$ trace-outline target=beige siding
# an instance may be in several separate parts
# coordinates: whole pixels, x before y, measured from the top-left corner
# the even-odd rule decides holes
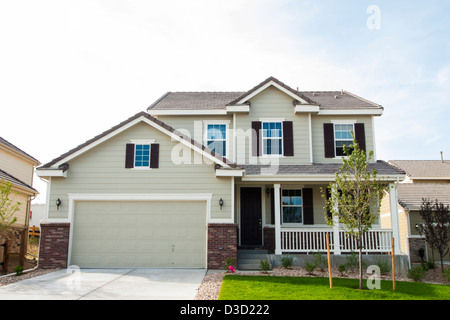
[[[10,198],[13,202],[15,204],[16,202],[20,202],[19,210],[15,213],[16,221],[13,226],[19,227],[23,227],[28,221],[27,216],[29,213],[28,203],[29,197],[28,195],[18,192],[12,191]]]
[[[52,178],[51,184],[50,207],[49,218],[66,218],[68,214],[68,193],[209,193],[213,193],[211,204],[211,217],[219,219],[231,219],[231,178],[216,178],[214,165],[202,163],[195,165],[194,152],[186,147],[180,148],[179,144],[163,133],[144,123],[139,123],[81,155],[69,162],[70,166],[67,178]],[[134,139],[155,139],[160,146],[159,168],[142,170],[136,169],[124,169],[126,144]],[[177,149],[189,157],[187,164],[177,164],[178,157],[172,157],[173,153],[178,154]],[[63,203],[58,211],[54,204],[59,197]],[[221,211],[219,204],[221,197],[225,203]]]
[[[324,142],[323,123],[330,123],[334,120],[356,120],[356,123],[364,123],[365,132],[366,148],[366,152],[374,151],[373,134],[372,125],[372,121],[371,116],[355,116],[351,115],[345,116],[338,115],[334,116],[320,116],[316,115],[312,117],[312,126],[313,148],[313,161],[316,163],[335,162],[339,162],[343,161],[339,158],[334,159],[332,158],[325,158],[324,153]]]
[[[399,232],[400,240],[401,248],[400,246],[402,252],[407,253],[407,237],[409,236],[408,223],[408,215],[407,211],[405,211],[403,207],[399,205],[397,205],[399,224]],[[380,211],[381,219],[381,228],[392,228],[392,225],[390,211],[390,197],[388,193],[386,193],[382,200]]]
[[[34,168],[33,164],[19,156],[8,151],[4,149],[0,145],[0,168],[9,174],[27,184],[32,185]]]
[[[246,114],[237,114],[237,119],[238,137],[237,147],[238,163],[243,163],[266,164],[277,162],[282,165],[287,164],[310,164],[309,125],[309,120],[308,115],[294,115],[293,99],[279,90],[273,87],[269,87],[251,99],[250,113]],[[251,123],[254,121],[260,121],[263,119],[276,119],[288,121],[293,121],[294,147],[294,157],[267,158],[261,157],[257,160],[251,157]]]

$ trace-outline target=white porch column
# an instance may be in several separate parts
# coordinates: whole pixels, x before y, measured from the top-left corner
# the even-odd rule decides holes
[[[389,185],[390,208],[391,223],[393,231],[394,244],[395,248],[394,247],[395,252],[394,252],[396,255],[401,253],[400,242],[399,217],[398,219],[398,201],[397,184],[393,183]]]
[[[340,255],[341,253],[340,242],[340,238],[339,234],[340,228],[339,217],[334,215],[333,215],[333,229],[334,249],[334,255]],[[336,186],[334,183],[332,190],[331,196],[336,198],[337,192]],[[334,210],[337,211],[338,207],[337,203],[336,202]]]
[[[274,211],[275,221],[275,254],[277,255],[281,255],[282,251],[281,250],[281,203],[280,188],[281,188],[280,184],[274,184],[274,207],[275,213]]]

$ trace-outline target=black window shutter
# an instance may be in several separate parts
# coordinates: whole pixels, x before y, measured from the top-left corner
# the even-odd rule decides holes
[[[256,121],[252,122],[252,156],[259,156],[261,155],[260,140],[260,132],[262,125],[263,124],[259,121]]]
[[[364,123],[355,123],[354,127],[355,129],[355,138],[361,150],[366,151],[365,129],[364,124]]]
[[[331,194],[330,189],[327,186],[326,191],[326,200],[329,200],[331,196]],[[330,219],[332,219],[332,213],[328,207],[327,205],[327,217]]]
[[[293,130],[293,122],[291,121],[284,121],[283,124],[283,142],[284,156],[294,156],[294,151]]]
[[[324,129],[324,144],[325,158],[334,158],[335,156],[334,135],[334,125],[331,123],[324,123],[323,127]]]
[[[159,168],[159,144],[151,144],[150,157],[150,168]]]
[[[306,225],[312,225],[314,224],[314,220],[313,199],[313,189],[311,188],[304,188],[303,191],[303,224]]]
[[[126,149],[125,164],[125,168],[133,168],[134,166],[134,157],[135,145],[133,144],[126,144]]]

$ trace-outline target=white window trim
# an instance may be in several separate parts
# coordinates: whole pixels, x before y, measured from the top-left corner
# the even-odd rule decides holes
[[[268,158],[284,158],[284,147],[283,142],[284,138],[283,131],[283,123],[284,119],[260,119],[261,123],[261,137],[260,135],[261,141],[261,157]],[[265,139],[263,131],[264,132],[263,126],[264,128],[264,123],[280,123],[281,125],[281,138],[266,138]],[[281,140],[281,154],[268,154],[264,153],[264,140],[270,140]]]
[[[341,156],[338,156],[337,153],[337,146],[336,141],[337,143],[336,134],[336,124],[351,125],[353,126],[353,130],[352,128],[353,133],[355,133],[355,123],[357,123],[357,120],[332,120],[329,122],[333,123],[333,129],[334,147],[335,159],[342,159],[346,157],[345,155]],[[344,139],[340,139],[338,140],[342,140]]]
[[[207,141],[208,141],[207,137],[208,131],[208,125],[225,125],[226,127],[226,137],[224,140],[226,144],[225,148],[225,152],[226,154],[221,156],[228,158],[229,158],[230,145],[229,132],[229,128],[230,120],[203,120],[204,127],[203,142],[204,146],[206,147],[208,146]]]
[[[281,226],[286,227],[296,227],[303,226],[304,217],[303,202],[303,188],[301,187],[289,187],[285,188],[281,188],[280,193],[281,214]],[[283,222],[284,212],[283,208],[285,207],[301,207],[302,209],[302,222],[300,223],[285,223]],[[298,205],[287,206],[283,205],[283,199],[282,201],[283,195],[283,191],[286,190],[300,190],[301,192],[301,200],[302,205],[298,206]]]

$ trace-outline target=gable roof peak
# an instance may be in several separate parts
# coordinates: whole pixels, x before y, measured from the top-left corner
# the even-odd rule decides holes
[[[256,95],[270,86],[274,86],[294,98],[294,102],[300,102],[304,101],[308,104],[319,105],[318,103],[309,98],[302,94],[297,90],[294,89],[272,76],[271,76],[259,84],[248,91],[244,93],[229,103],[228,102],[227,106],[245,103],[249,99]]]

